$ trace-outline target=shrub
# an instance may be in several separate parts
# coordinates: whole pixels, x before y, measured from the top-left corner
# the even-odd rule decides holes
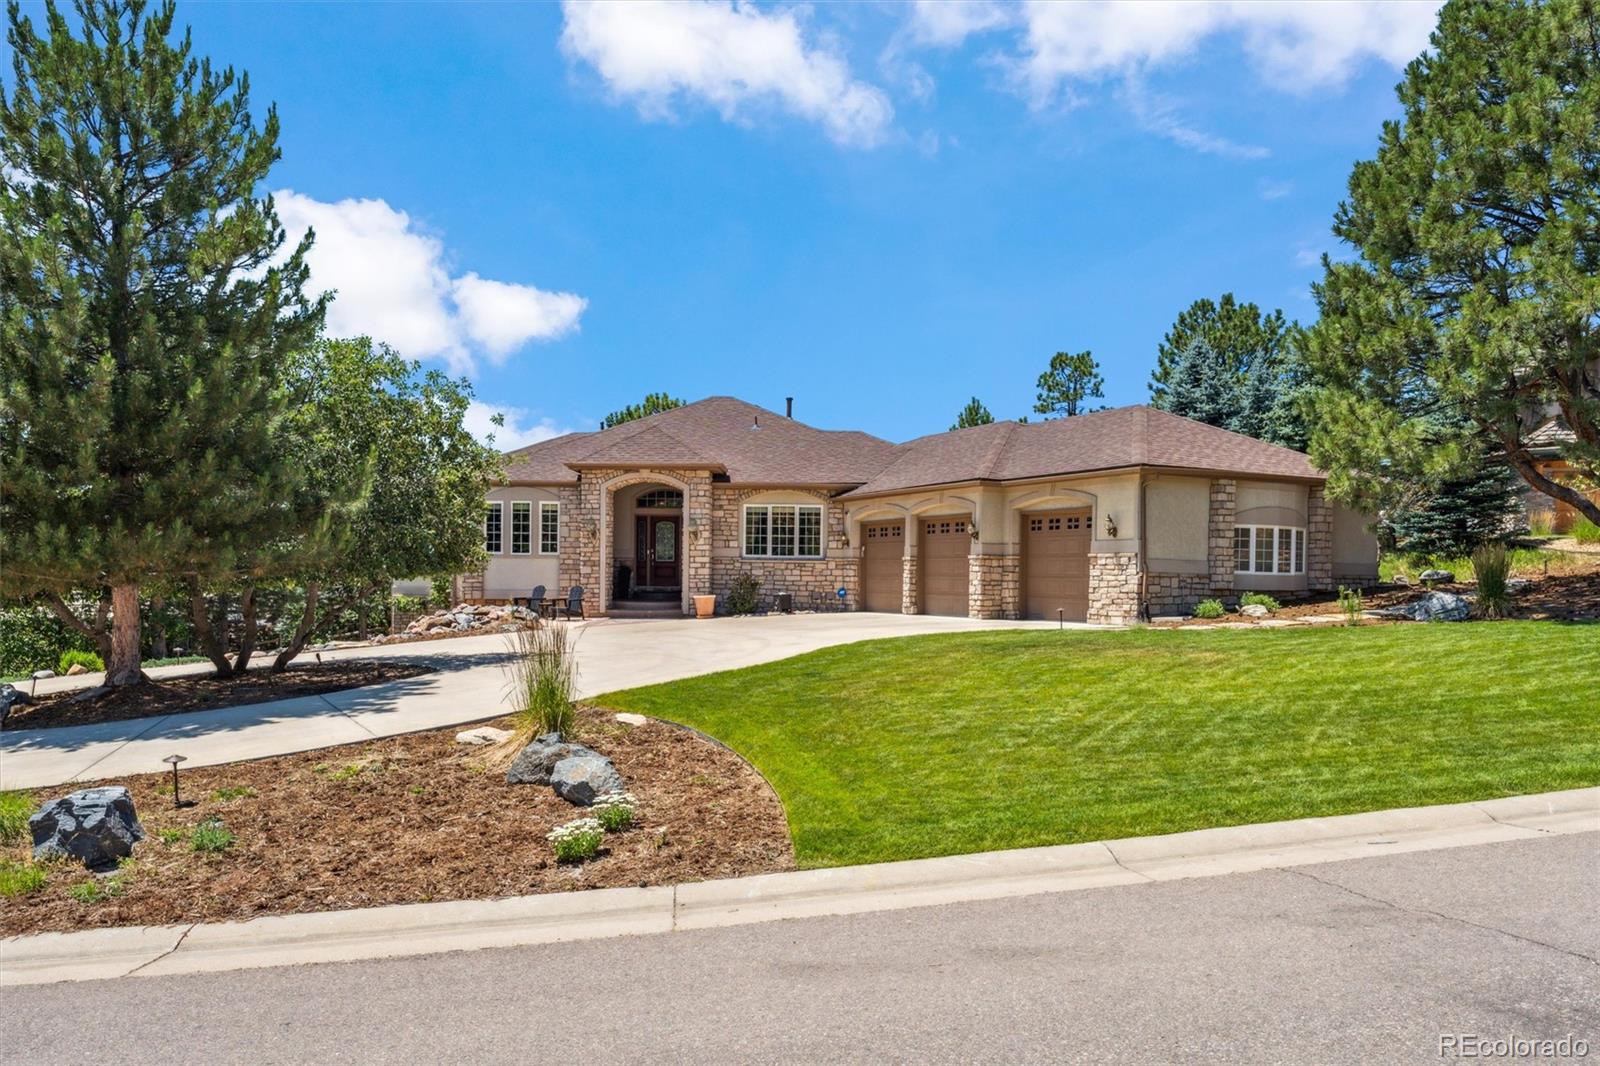
[[[88,649],[92,646],[81,634],[70,630],[49,610],[31,606],[9,606],[0,611],[0,677],[24,677],[38,670],[55,668],[63,650]]]
[[[92,651],[74,650],[69,650],[61,653],[56,670],[58,674],[65,675],[73,665],[81,665],[90,671],[102,671],[106,668],[100,655]]]
[[[185,838],[185,833],[182,829],[176,828],[162,828],[157,831],[158,838],[165,844],[171,845],[182,842]]]
[[[620,832],[631,828],[635,820],[637,805],[635,798],[628,792],[612,792],[599,797],[593,804],[596,819],[606,832]]]
[[[1341,586],[1339,590],[1338,601],[1339,606],[1345,617],[1347,625],[1356,626],[1361,624],[1364,609],[1364,599],[1359,589]]]
[[[1207,599],[1198,603],[1193,612],[1194,617],[1204,619],[1213,619],[1222,617],[1226,612],[1226,608],[1220,600],[1214,599]]]
[[[1240,606],[1258,605],[1264,607],[1270,612],[1276,612],[1281,608],[1281,604],[1274,597],[1258,591],[1249,591],[1240,596]]]
[[[576,820],[556,827],[546,837],[552,843],[558,862],[581,862],[597,854],[604,837],[604,830],[599,819],[590,817]]]
[[[1600,526],[1590,520],[1585,516],[1580,516],[1572,526],[1571,534],[1578,543],[1587,545],[1600,544]]]
[[[14,843],[26,839],[29,834],[28,821],[32,813],[33,806],[30,796],[24,791],[5,791],[0,793],[0,843]]]
[[[13,898],[25,895],[40,890],[45,884],[47,876],[44,870],[30,863],[24,863],[7,860],[0,860],[0,897]]]
[[[1472,564],[1477,580],[1477,610],[1482,617],[1492,619],[1504,618],[1510,613],[1511,599],[1507,584],[1510,566],[1510,560],[1504,544],[1493,543],[1480,546],[1472,555]]]
[[[512,652],[510,689],[518,722],[518,739],[525,743],[528,734],[539,735],[553,732],[565,737],[573,731],[575,724],[573,701],[575,665],[568,638],[568,626],[552,624],[514,630],[510,640]]]
[[[220,818],[209,818],[196,826],[190,836],[190,845],[195,852],[206,853],[219,853],[228,849],[235,843],[235,836],[225,825]]]
[[[257,791],[251,786],[230,786],[217,789],[212,792],[211,797],[214,801],[227,803],[237,799],[257,796]]]
[[[725,605],[729,614],[738,615],[754,614],[759,605],[760,580],[749,574],[741,574],[734,579],[725,598]]]

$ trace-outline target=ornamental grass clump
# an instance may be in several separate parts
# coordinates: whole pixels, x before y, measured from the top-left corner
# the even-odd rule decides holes
[[[533,736],[556,732],[564,738],[573,732],[575,721],[573,695],[575,680],[575,663],[566,625],[551,625],[516,629],[511,638],[512,659],[510,687],[518,726],[515,741],[518,750]]]
[[[1345,617],[1346,624],[1350,626],[1360,626],[1364,610],[1364,599],[1359,589],[1341,586],[1339,590],[1338,604]]]
[[[596,819],[605,831],[609,833],[622,832],[632,827],[636,818],[637,802],[632,793],[622,792],[611,792],[597,798],[592,806]]]
[[[1508,583],[1510,560],[1504,544],[1489,543],[1481,546],[1473,552],[1471,559],[1477,582],[1477,610],[1480,616],[1487,619],[1500,619],[1508,616],[1511,608],[1511,598]]]
[[[29,836],[29,819],[33,810],[33,804],[27,792],[19,791],[2,791],[0,795],[0,843],[10,844],[22,841]]]
[[[576,820],[556,827],[547,836],[553,847],[558,862],[566,863],[581,862],[594,857],[598,852],[606,832],[597,818],[589,817]]]

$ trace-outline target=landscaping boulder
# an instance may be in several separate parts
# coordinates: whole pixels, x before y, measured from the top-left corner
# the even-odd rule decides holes
[[[563,741],[558,733],[551,732],[537,737],[519,752],[507,772],[506,778],[508,783],[546,785],[551,783],[551,776],[557,764],[564,759],[574,756],[593,756],[593,752],[582,745]]]
[[[488,726],[482,726],[456,733],[456,743],[471,745],[487,745],[501,742],[509,738],[513,735],[512,731]]]
[[[1419,575],[1419,580],[1424,583],[1453,583],[1456,579],[1454,573],[1450,571],[1437,569],[1431,569],[1423,572]]]
[[[66,676],[79,676],[90,672],[88,668],[82,663],[74,662],[66,671]]]
[[[615,720],[620,723],[635,727],[639,727],[648,724],[648,719],[644,716],[639,714],[628,712],[621,712],[614,715]]]
[[[0,728],[4,727],[5,722],[14,707],[32,703],[32,697],[8,683],[0,685]]]
[[[1380,612],[1389,616],[1410,618],[1417,621],[1463,621],[1470,615],[1470,602],[1459,595],[1446,592],[1430,591],[1416,601]]]
[[[1271,613],[1267,607],[1261,604],[1249,604],[1240,608],[1240,614],[1248,617],[1257,618],[1266,618]]]
[[[551,783],[556,793],[569,802],[581,806],[591,806],[599,796],[609,793],[626,791],[623,781],[609,759],[591,752],[562,759],[555,766],[551,775]]]
[[[133,845],[146,836],[137,818],[129,789],[120,785],[81,790],[46,804],[30,818],[34,859],[38,861],[70,857],[80,859],[90,869],[107,867],[132,854]]]

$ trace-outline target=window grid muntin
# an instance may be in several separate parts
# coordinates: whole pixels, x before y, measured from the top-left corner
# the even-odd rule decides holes
[[[514,501],[511,506],[510,555],[527,555],[532,553],[532,504],[527,501]]]
[[[1239,526],[1234,531],[1235,572],[1243,574],[1296,575],[1305,573],[1305,530],[1301,527]]]
[[[503,505],[498,501],[487,503],[484,521],[484,547],[487,554],[500,554],[502,550],[503,538]]]
[[[819,505],[779,504],[762,504],[745,506],[743,548],[746,557],[816,559],[823,558],[823,507]]]
[[[539,553],[545,555],[558,554],[560,541],[559,526],[559,502],[541,501],[540,509]]]

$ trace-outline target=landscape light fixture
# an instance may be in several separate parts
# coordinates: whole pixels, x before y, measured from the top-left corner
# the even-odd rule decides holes
[[[172,766],[174,807],[179,809],[185,805],[180,801],[179,791],[179,778],[178,767],[179,763],[186,761],[186,757],[179,754],[173,754],[165,757],[162,761]]]

